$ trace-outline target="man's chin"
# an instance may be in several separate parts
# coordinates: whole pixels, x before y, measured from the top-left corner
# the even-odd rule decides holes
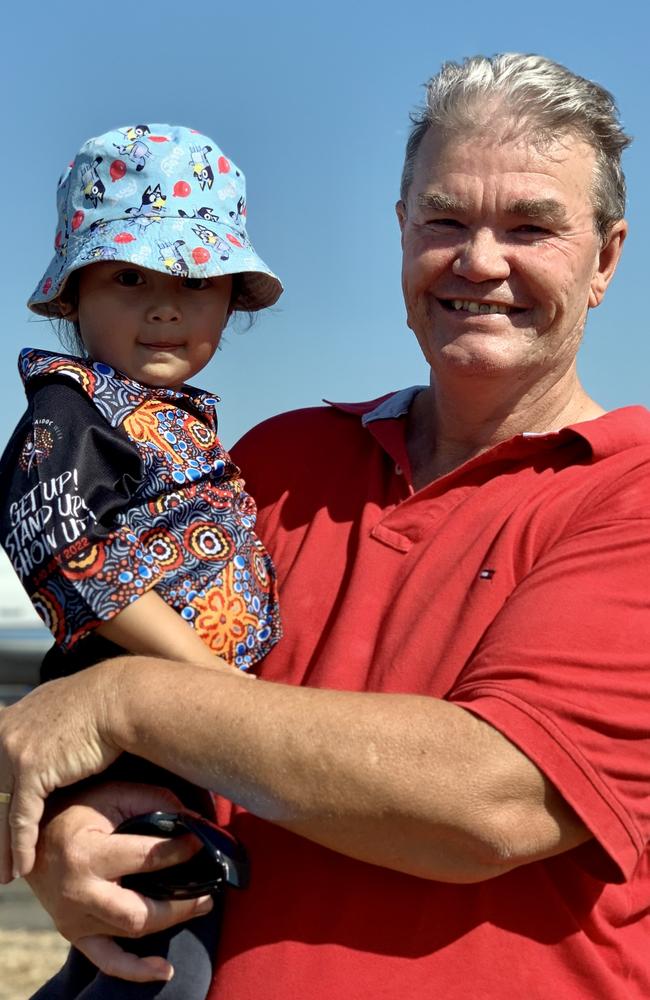
[[[507,338],[498,339],[492,336],[468,334],[449,342],[440,349],[437,359],[431,366],[436,370],[445,369],[460,374],[467,375],[503,377],[520,373],[533,367],[534,356],[529,345],[520,343],[514,344]]]

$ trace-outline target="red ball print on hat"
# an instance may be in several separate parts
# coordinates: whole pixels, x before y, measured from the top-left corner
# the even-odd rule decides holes
[[[206,248],[202,247],[197,247],[192,250],[192,257],[195,263],[200,265],[208,262],[210,258],[210,253]]]
[[[230,172],[230,164],[228,160],[225,156],[220,156],[217,164],[219,173],[221,174]]]
[[[190,195],[191,191],[191,187],[189,183],[183,180],[180,180],[175,183],[173,190],[173,195],[176,197],[180,197],[184,198]]]
[[[124,244],[132,242],[136,239],[131,233],[125,232],[120,232],[114,237],[113,242],[120,244]]]
[[[83,211],[79,210],[74,213],[71,222],[72,231],[76,231],[80,227],[83,222],[85,216]]]
[[[109,172],[113,182],[123,178],[126,173],[127,168],[124,161],[117,159],[111,163]]]

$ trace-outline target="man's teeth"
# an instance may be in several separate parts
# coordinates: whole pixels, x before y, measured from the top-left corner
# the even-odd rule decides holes
[[[474,301],[460,300],[453,300],[453,308],[457,311],[462,310],[478,314],[508,314],[510,311],[510,307],[503,304],[495,304],[479,303]]]

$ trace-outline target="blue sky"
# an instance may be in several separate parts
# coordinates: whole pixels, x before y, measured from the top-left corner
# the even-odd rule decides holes
[[[57,177],[84,139],[113,127],[145,121],[183,123],[210,134],[247,174],[250,230],[257,249],[283,279],[286,291],[275,310],[262,316],[251,330],[228,332],[223,348],[196,382],[222,396],[220,422],[226,446],[256,421],[281,410],[329,399],[363,399],[427,378],[425,368],[404,318],[399,275],[399,238],[394,212],[409,112],[422,98],[422,84],[444,61],[480,52],[525,51],[542,53],[607,86],[616,95],[626,127],[636,138],[625,157],[631,229],[622,264],[603,306],[591,315],[581,361],[582,376],[591,394],[608,409],[636,401],[650,406],[648,330],[638,311],[647,255],[643,237],[650,231],[648,91],[648,13],[642,4],[583,2],[433,4],[429,2],[296,4],[292,3],[190,4],[170,3],[54,4],[37,1],[14,5],[0,45],[0,83],[5,99],[5,152],[0,163],[4,223],[0,251],[4,297],[0,440],[3,445],[24,406],[14,361],[24,345],[57,348],[48,322],[31,317],[23,305],[50,258],[55,223],[54,196]]]

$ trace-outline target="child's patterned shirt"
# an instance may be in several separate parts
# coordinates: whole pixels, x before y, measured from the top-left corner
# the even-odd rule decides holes
[[[281,636],[273,562],[254,532],[256,510],[237,469],[217,438],[216,397],[186,386],[182,391],[144,387],[104,364],[27,348],[20,354],[19,367],[29,404],[0,462],[4,499],[0,515],[0,540],[31,599],[61,649],[67,651],[151,587],[191,625],[214,652],[244,670],[263,657]]]

